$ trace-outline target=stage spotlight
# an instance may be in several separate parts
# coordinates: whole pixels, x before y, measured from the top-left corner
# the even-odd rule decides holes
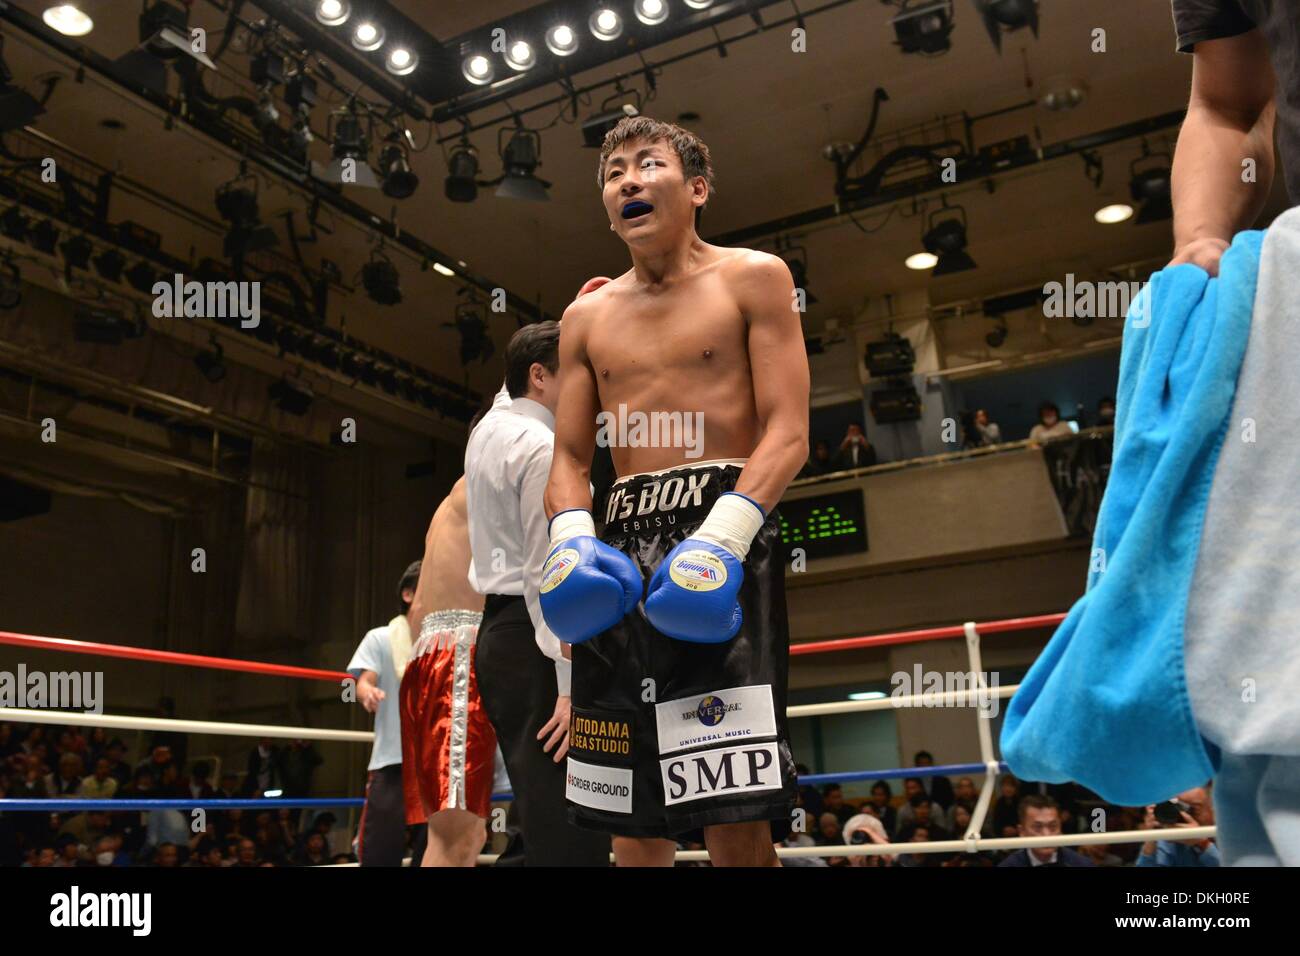
[[[140,261],[124,272],[125,277],[132,288],[139,292],[152,295],[156,279],[156,271],[145,262]]]
[[[918,3],[912,0],[890,22],[896,34],[896,42],[903,53],[916,53],[934,55],[946,52],[952,47],[949,38],[954,26],[951,0],[937,0],[933,2]]]
[[[209,348],[195,355],[194,363],[209,383],[216,383],[224,379],[226,372],[226,367],[223,360],[224,354],[222,346],[213,339]]]
[[[622,18],[619,14],[609,7],[600,7],[591,14],[589,21],[589,29],[596,38],[603,41],[611,41],[616,39],[622,34],[624,26]]]
[[[27,241],[35,249],[46,254],[53,254],[57,244],[60,231],[49,219],[41,221],[28,230]]]
[[[401,302],[400,275],[394,265],[385,257],[376,252],[370,261],[363,266],[362,273],[363,285],[369,297],[378,304],[391,306]]]
[[[344,0],[320,0],[316,6],[316,17],[319,22],[327,26],[339,26],[346,22],[351,13],[350,4]]]
[[[330,130],[331,150],[334,158],[327,167],[314,162],[312,166],[314,175],[328,182],[353,184],[369,188],[378,188],[380,183],[367,161],[370,140],[366,125],[355,111],[355,104],[351,103],[331,115]]]
[[[352,40],[353,46],[362,51],[369,52],[379,49],[384,43],[385,33],[382,27],[371,21],[364,21],[359,23],[353,33]]]
[[[482,54],[472,54],[465,57],[462,63],[462,73],[467,80],[476,85],[485,85],[491,82],[494,75],[494,69],[490,60]]]
[[[1013,32],[1028,26],[1036,37],[1038,33],[1038,7],[1037,0],[972,0],[996,49],[1001,52],[1002,36],[1004,32]]]
[[[305,384],[282,379],[268,387],[268,394],[277,408],[290,414],[301,416],[305,415],[309,409],[315,396]]]
[[[619,94],[637,102],[626,102],[614,109],[606,109],[610,101],[606,101],[601,111],[584,120],[581,127],[584,147],[591,148],[600,148],[603,144],[606,134],[625,118],[639,115],[639,97],[634,94]]]
[[[255,127],[263,132],[278,125],[280,114],[269,92],[265,90],[259,94],[258,102],[252,119]]]
[[[508,45],[504,58],[508,66],[517,71],[522,72],[532,68],[536,63],[536,52],[530,44],[522,40],[516,40]]]
[[[93,30],[94,24],[92,19],[75,4],[65,3],[48,7],[43,13],[42,18],[45,24],[63,35],[75,37],[85,36]]]
[[[6,237],[16,241],[24,241],[31,221],[23,214],[18,206],[10,206],[0,218],[0,231]]]
[[[115,249],[111,248],[92,258],[91,262],[101,278],[115,282],[119,282],[125,265],[125,258]]]
[[[401,141],[403,135],[399,132],[393,132],[386,140],[386,144],[380,152],[378,163],[379,175],[383,177],[382,188],[383,193],[391,198],[402,199],[410,197],[418,188],[419,180],[411,169],[405,148]]]
[[[804,291],[804,301],[807,306],[815,304],[819,301],[808,289],[807,265],[805,260],[791,254],[794,250],[782,250],[781,255],[791,273],[794,287]]]
[[[462,142],[453,150],[449,159],[449,172],[445,181],[445,194],[448,199],[455,202],[473,202],[477,195],[477,177],[479,169],[477,151],[467,142]]]
[[[396,47],[390,51],[386,59],[386,67],[388,71],[396,75],[403,76],[411,74],[416,68],[418,64],[418,57],[408,49],[403,47]]]
[[[576,32],[569,26],[565,24],[560,24],[547,31],[545,40],[547,48],[555,55],[563,57],[571,55],[577,51],[579,45]]]
[[[496,192],[497,197],[533,201],[548,201],[548,183],[535,177],[534,172],[540,161],[540,138],[535,131],[520,128],[515,130],[503,153],[504,173]]]
[[[189,28],[187,9],[172,4],[163,0],[159,0],[141,13],[139,21],[139,35],[141,44],[160,59],[173,59],[179,54],[187,55],[210,69],[217,69],[206,53],[195,51]]]
[[[455,321],[451,323],[443,323],[444,327],[454,328],[460,335],[460,357],[462,364],[468,364],[477,359],[485,363],[495,353],[495,347],[490,337],[479,304],[466,302],[457,306]]]
[[[1171,172],[1166,154],[1150,154],[1144,144],[1142,156],[1132,162],[1130,168],[1131,173],[1130,190],[1133,200],[1139,204],[1136,223],[1140,225],[1170,219],[1173,214],[1171,200]],[[1138,165],[1149,159],[1156,163],[1139,171]]]
[[[301,116],[305,116],[317,105],[318,99],[316,80],[310,76],[299,74],[287,83],[285,93],[285,102]]]
[[[74,311],[74,340],[105,345],[120,345],[124,339],[138,337],[142,330],[138,325],[129,322],[119,313],[113,310],[80,306]]]
[[[965,250],[967,243],[967,233],[964,209],[945,205],[928,218],[929,228],[922,239],[923,245],[927,251],[937,256],[938,260],[931,275],[936,277],[976,268],[976,264]],[[934,223],[935,216],[945,212],[960,214]]]
[[[70,238],[64,242],[59,247],[68,268],[84,270],[88,267],[93,250],[93,246],[90,241],[83,236],[78,235]]]
[[[639,21],[648,26],[653,26],[664,22],[668,17],[668,6],[666,0],[636,0],[634,7],[635,15]]]
[[[985,339],[986,344],[991,348],[1000,348],[1005,342],[1008,332],[1008,328],[1004,319],[998,317],[998,325],[992,330],[986,334]]]

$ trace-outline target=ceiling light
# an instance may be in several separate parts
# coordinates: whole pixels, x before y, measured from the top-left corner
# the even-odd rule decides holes
[[[549,184],[537,178],[533,173],[540,161],[540,138],[534,130],[516,129],[502,154],[505,171],[496,192],[497,197],[535,201],[547,201],[549,197],[547,191]]]
[[[977,268],[976,264],[966,251],[967,237],[965,214],[963,208],[944,206],[928,219],[930,227],[921,240],[925,249],[939,257],[932,274],[936,277]],[[946,212],[959,214],[935,223],[934,216]]]
[[[45,24],[63,35],[77,37],[86,35],[92,31],[94,26],[93,20],[74,4],[66,3],[49,7],[42,13]]]
[[[350,4],[344,0],[320,0],[316,8],[316,17],[318,21],[327,26],[338,26],[346,22],[351,13]]]
[[[536,63],[536,54],[530,44],[522,40],[517,40],[509,44],[505,57],[506,64],[513,69],[521,72],[532,68]]]
[[[700,10],[705,9],[712,5],[713,0],[683,0],[689,8]]]
[[[477,153],[467,141],[454,148],[449,160],[449,171],[445,181],[445,194],[448,199],[455,202],[473,202],[477,195],[477,176],[479,169]]]
[[[920,252],[909,255],[905,261],[907,268],[920,271],[932,269],[938,263],[938,257],[932,253],[926,252]]]
[[[418,188],[419,180],[411,169],[405,150],[400,142],[401,134],[395,131],[388,138],[378,158],[378,172],[383,177],[382,188],[383,193],[391,198],[402,199],[410,197]]]
[[[355,29],[352,38],[353,47],[368,52],[379,49],[383,44],[385,37],[384,29],[371,21],[362,21]]]
[[[119,281],[125,264],[125,258],[115,249],[109,248],[99,255],[94,257],[91,261],[97,273],[104,279],[115,282]]]
[[[468,81],[477,85],[484,85],[492,81],[494,72],[491,61],[481,54],[473,54],[466,57],[462,63],[462,73]]]
[[[1118,203],[1105,206],[1099,209],[1094,213],[1094,217],[1097,222],[1103,224],[1114,224],[1122,222],[1132,217],[1134,211],[1132,206],[1122,203]]]
[[[569,25],[561,24],[550,29],[546,35],[546,45],[551,52],[558,56],[567,56],[573,54],[578,48],[578,40],[576,32]]]
[[[951,46],[949,37],[954,27],[951,0],[938,0],[934,2],[905,6],[901,12],[890,21],[896,35],[896,41],[902,52],[935,55],[947,52]]]
[[[644,24],[652,26],[664,22],[668,16],[668,6],[665,0],[636,0],[634,7],[636,17]]]
[[[457,274],[452,269],[438,262],[432,264],[433,269],[440,274],[449,277],[453,277]]]
[[[401,76],[408,75],[414,71],[418,64],[418,57],[409,50],[403,47],[395,47],[389,53],[386,59],[386,67],[389,72]]]
[[[589,29],[596,38],[603,41],[611,41],[618,38],[623,33],[623,22],[618,13],[608,7],[602,7],[594,11],[589,19]]]

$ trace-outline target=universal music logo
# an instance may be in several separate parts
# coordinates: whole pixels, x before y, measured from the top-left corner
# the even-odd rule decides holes
[[[598,427],[596,441],[599,447],[621,447],[684,448],[686,459],[700,458],[703,453],[704,412],[659,411],[649,412],[629,411],[625,402],[617,405],[617,412],[601,411],[595,419]]]
[[[185,281],[183,274],[176,273],[171,282],[158,281],[151,290],[155,298],[152,308],[153,316],[160,318],[203,318],[210,319],[239,318],[240,327],[246,329],[256,328],[260,323],[260,282]]]

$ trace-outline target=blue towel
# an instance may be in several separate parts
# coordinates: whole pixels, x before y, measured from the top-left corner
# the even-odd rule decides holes
[[[1112,803],[1133,806],[1156,802],[1211,779],[1219,754],[1199,733],[1188,694],[1183,655],[1184,621],[1215,464],[1222,446],[1250,329],[1263,232],[1240,233],[1222,258],[1219,278],[1212,279],[1198,267],[1183,264],[1156,272],[1126,318],[1121,358],[1112,468],[1099,513],[1086,592],[1072,608],[1009,702],[1001,735],[1002,756],[1016,776],[1033,781],[1081,783]]]

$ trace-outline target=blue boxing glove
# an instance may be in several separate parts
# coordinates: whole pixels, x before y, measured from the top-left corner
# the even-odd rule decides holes
[[[630,558],[597,539],[591,513],[576,509],[560,512],[552,518],[550,526],[551,551],[543,567],[540,589],[540,605],[546,625],[562,640],[571,644],[584,642],[612,627],[635,608],[642,595],[644,581],[640,571]]]
[[[730,491],[720,496],[697,531],[674,548],[663,561],[651,579],[645,602],[645,616],[657,630],[679,640],[701,643],[721,643],[732,639],[741,627],[743,615],[738,599],[744,576],[742,565],[754,537],[762,526],[766,517],[761,507],[744,495]]]

